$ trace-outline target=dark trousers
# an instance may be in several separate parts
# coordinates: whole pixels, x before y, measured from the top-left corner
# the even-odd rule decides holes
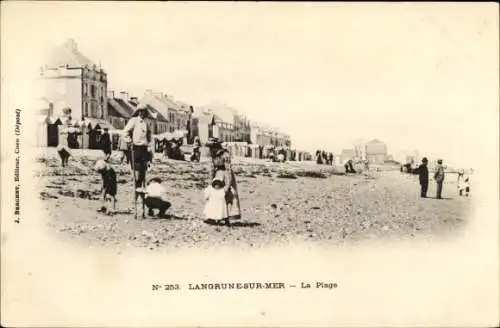
[[[145,200],[145,204],[148,208],[148,215],[153,215],[153,210],[158,208],[159,212],[160,217],[161,216],[165,215],[165,213],[170,207],[171,205],[172,204],[159,198],[151,197],[147,197]]]
[[[145,182],[146,172],[147,168],[147,164],[149,160],[149,154],[147,150],[147,146],[141,146],[133,145],[133,159],[130,155],[130,162],[136,172],[137,172],[136,177],[136,188],[143,187]]]
[[[436,198],[441,199],[442,197],[442,191],[443,185],[443,181],[438,181],[437,184],[437,191]]]
[[[427,182],[421,182],[421,197],[425,198],[426,197],[427,197],[428,184],[428,180]]]

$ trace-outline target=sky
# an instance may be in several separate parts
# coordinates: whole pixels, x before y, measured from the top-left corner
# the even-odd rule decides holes
[[[107,71],[110,89],[141,96],[147,88],[162,91],[194,106],[203,105],[215,100],[224,102],[255,120],[270,124],[291,135],[295,148],[312,151],[319,148],[338,153],[359,139],[368,141],[375,138],[387,142],[390,153],[418,149],[422,156],[440,157],[449,163],[476,164],[486,158],[484,149],[498,149],[498,5],[493,3],[473,4],[417,4],[269,3],[148,3],[92,2],[61,3],[48,1],[39,3],[29,2],[3,3],[2,14],[2,52],[2,70],[13,84],[25,85],[24,78],[36,70],[48,49],[72,37],[77,43],[80,51]]]

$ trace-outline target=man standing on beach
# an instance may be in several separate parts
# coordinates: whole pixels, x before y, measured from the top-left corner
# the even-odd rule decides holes
[[[138,195],[137,189],[145,187],[145,182],[147,167],[150,155],[151,131],[145,120],[147,113],[146,108],[142,107],[138,107],[137,111],[134,113],[134,117],[132,117],[124,128],[124,132],[130,137],[131,137],[133,158],[130,158],[132,166],[135,172],[134,173],[136,177],[135,192],[135,199],[137,199]]]
[[[438,159],[437,164],[438,164],[435,171],[434,176],[435,181],[436,179],[437,187],[437,191],[436,198],[438,199],[442,199],[442,192],[443,184],[445,176],[444,168],[442,164],[444,162],[440,159]]]
[[[412,171],[413,174],[418,174],[419,176],[419,180],[421,187],[421,197],[426,199],[427,195],[428,185],[429,181],[428,174],[428,169],[427,165],[428,161],[426,157],[422,158],[422,163],[419,167]]]

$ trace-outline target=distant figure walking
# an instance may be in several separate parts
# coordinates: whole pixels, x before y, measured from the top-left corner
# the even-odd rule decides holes
[[[106,126],[104,129],[104,133],[101,135],[100,144],[101,149],[103,152],[105,156],[105,159],[106,163],[110,159],[112,151],[112,145],[110,136],[108,132],[108,128]]]
[[[316,155],[316,162],[317,164],[321,164],[323,163],[322,159],[321,152],[320,150],[317,150]]]
[[[434,179],[436,180],[437,186],[437,191],[436,198],[438,199],[442,199],[442,195],[443,183],[445,178],[445,174],[443,164],[442,166],[443,162],[440,158],[437,162],[438,166],[437,164],[436,170],[434,174]]]
[[[426,157],[422,158],[422,163],[419,167],[412,171],[413,174],[418,174],[419,176],[419,180],[421,187],[421,195],[419,195],[423,198],[427,198],[427,193],[429,181],[428,170],[428,166],[427,168],[428,161]]]
[[[329,155],[329,164],[332,165],[333,165],[333,153],[330,152]]]

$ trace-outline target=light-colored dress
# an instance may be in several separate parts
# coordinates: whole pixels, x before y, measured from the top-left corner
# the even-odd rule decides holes
[[[458,189],[460,190],[464,190],[468,187],[470,187],[470,180],[469,176],[468,176],[464,174],[458,176]]]
[[[61,151],[64,150],[70,153],[70,149],[68,143],[68,135],[70,131],[71,130],[69,126],[65,125],[61,125],[59,128],[59,142],[57,147],[57,151]]]
[[[227,208],[225,197],[225,191],[222,187],[221,189],[216,189],[210,186],[205,190],[205,198],[207,201],[204,210],[204,214],[207,219],[220,220],[224,219],[228,217],[228,213]]]

